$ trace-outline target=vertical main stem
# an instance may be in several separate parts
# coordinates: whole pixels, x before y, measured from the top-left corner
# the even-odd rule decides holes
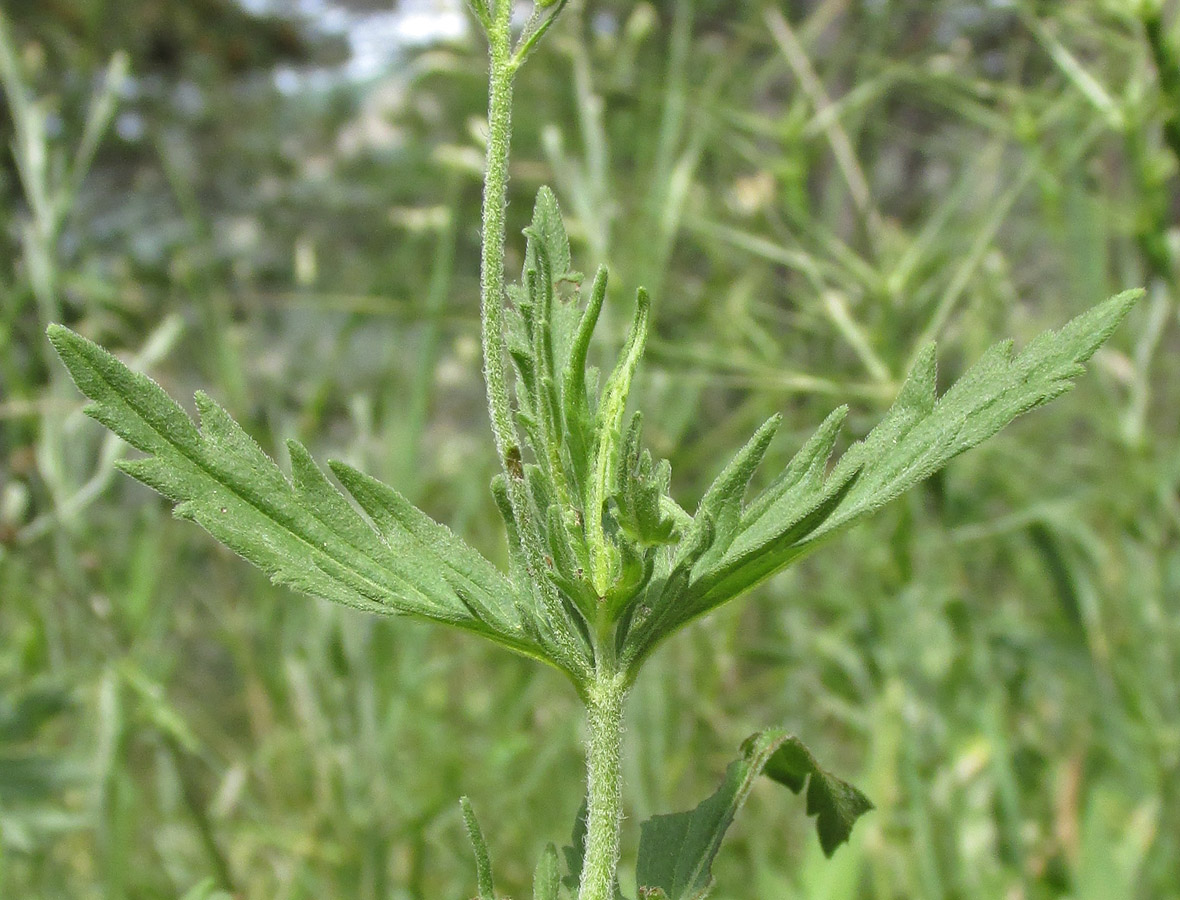
[[[494,5],[488,31],[491,65],[489,92],[489,129],[484,194],[481,269],[481,315],[485,381],[496,447],[506,477],[510,502],[522,535],[526,561],[538,583],[548,584],[540,577],[537,543],[529,531],[533,524],[527,518],[520,448],[512,417],[507,382],[504,333],[506,204],[514,64],[511,49],[511,2],[499,0]],[[602,659],[585,692],[590,735],[587,748],[588,791],[586,843],[578,900],[613,900],[616,868],[619,854],[621,809],[621,752],[626,678]],[[550,609],[552,624],[560,630],[564,624],[557,607]],[[558,646],[567,649],[572,642],[567,634],[557,634]],[[571,672],[578,661],[576,653],[570,653]],[[550,599],[543,588],[541,598]]]
[[[481,334],[486,388],[492,428],[500,464],[506,478],[508,498],[520,537],[526,565],[552,632],[545,636],[557,663],[578,677],[589,674],[585,656],[554,588],[544,574],[544,558],[536,523],[530,513],[521,450],[512,414],[507,379],[504,316],[506,299],[505,270],[506,206],[514,76],[517,66],[512,54],[511,0],[496,0],[487,27],[490,61],[489,92],[489,127],[482,216],[481,255]]]
[[[484,373],[493,432],[499,458],[510,484],[516,480],[514,470],[520,466],[520,452],[511,414],[506,372],[504,326],[506,202],[511,126],[511,114],[514,73],[511,58],[510,3],[502,0],[495,5],[494,19],[488,30],[491,67],[489,89],[489,127],[482,217],[481,294],[482,345],[484,360]]]
[[[613,900],[616,869],[619,855],[621,810],[621,754],[623,731],[623,705],[626,694],[626,683],[623,674],[600,671],[587,691],[587,705],[589,732],[587,751],[588,786],[586,843],[578,900]]]

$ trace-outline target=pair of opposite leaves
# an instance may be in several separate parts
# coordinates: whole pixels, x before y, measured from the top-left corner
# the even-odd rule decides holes
[[[616,541],[643,544],[653,570],[619,607],[619,631],[619,662],[634,670],[661,639],[786,566],[835,531],[884,505],[1017,417],[1063,393],[1141,294],[1122,293],[1035,340],[1014,357],[1010,340],[995,345],[942,396],[937,396],[934,346],[923,348],[891,409],[865,439],[852,445],[829,471],[827,463],[848,408],[835,409],[777,477],[748,503],[744,494],[780,423],[777,415],[764,425],[721,472],[690,516],[663,495],[660,510],[671,509],[677,522],[656,541],[636,532],[634,497],[667,484],[638,450],[638,427],[623,440],[617,434],[647,319],[645,302],[617,369],[598,398],[583,371],[593,318],[557,294],[555,286],[571,281],[568,241],[551,192],[544,188],[538,198],[522,284],[511,292],[520,308],[543,316],[544,341],[537,342],[551,372],[579,370],[545,399],[539,378],[544,366],[533,357],[534,385],[521,376],[519,417],[536,459],[538,494],[553,493],[554,469],[564,467],[575,500],[574,525],[587,531],[605,519]],[[275,581],[326,599],[371,611],[412,615],[472,630],[519,652],[553,663],[581,682],[593,670],[592,647],[583,659],[555,658],[548,621],[536,601],[537,586],[519,570],[512,579],[393,489],[341,462],[328,465],[369,521],[335,488],[299,442],[290,441],[291,478],[287,477],[234,420],[205,393],[195,395],[200,427],[150,378],[130,370],[105,350],[62,326],[53,325],[48,335],[81,391],[91,399],[87,412],[147,455],[117,465],[175,502],[175,515],[197,521],[222,543],[265,570]],[[593,496],[602,506],[588,510],[583,471],[598,461],[587,456],[604,445],[613,454],[614,482]],[[553,434],[581,436],[581,445],[558,445],[556,458],[544,444]],[[542,529],[549,527],[550,509],[532,509]],[[600,274],[591,302],[600,304],[606,278]],[[547,434],[538,429],[542,414],[554,419]],[[535,298],[539,291],[551,296],[544,310]],[[520,370],[526,350],[512,352]],[[571,384],[581,397],[563,394]]]
[[[1010,340],[995,345],[940,397],[933,345],[924,347],[885,418],[828,469],[828,461],[848,408],[834,410],[776,478],[748,503],[744,496],[780,422],[776,416],[762,426],[719,475],[690,516],[667,495],[667,469],[639,450],[637,420],[623,438],[622,415],[646,331],[648,304],[641,293],[636,321],[615,371],[600,394],[585,373],[586,351],[606,287],[602,270],[584,310],[565,286],[574,283],[567,237],[552,193],[543,188],[537,201],[521,283],[513,287],[508,345],[518,373],[517,421],[535,458],[507,476],[529,479],[532,524],[550,547],[569,550],[567,564],[533,578],[520,553],[523,525],[502,501],[515,566],[509,576],[393,489],[341,462],[328,465],[368,520],[337,490],[299,442],[289,441],[290,479],[219,405],[202,392],[195,395],[200,427],[153,381],[66,327],[50,325],[49,337],[80,390],[92,401],[85,411],[146,455],[116,465],[175,502],[175,516],[192,520],[282,584],[346,605],[380,613],[411,615],[467,629],[565,671],[581,690],[594,675],[594,644],[585,627],[587,597],[603,600],[604,578],[621,578],[629,554],[641,562],[640,574],[612,603],[616,659],[630,678],[659,641],[788,565],[828,536],[895,498],[1022,414],[1064,393],[1143,292],[1124,292],[1034,340],[1016,356]],[[815,814],[824,850],[830,854],[870,804],[858,791],[820,769],[800,742],[777,731],[754,736],[717,793],[692,812],[656,818],[649,824],[646,885],[672,899],[700,895],[716,846],[754,776],[763,771],[798,792],[808,780],[808,812]],[[540,595],[545,590],[561,595],[560,622]],[[606,553],[606,569],[595,570],[588,553]]]

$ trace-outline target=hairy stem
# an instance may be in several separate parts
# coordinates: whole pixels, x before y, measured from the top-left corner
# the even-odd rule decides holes
[[[481,293],[481,311],[484,372],[491,422],[498,454],[510,484],[519,478],[520,450],[511,414],[506,371],[504,326],[506,201],[514,71],[511,60],[511,40],[508,2],[499,2],[496,7],[488,32],[490,54],[489,125],[482,218]]]
[[[613,900],[615,876],[619,853],[621,809],[621,753],[623,730],[623,705],[626,694],[626,679],[621,673],[600,671],[587,693],[589,736],[587,747],[588,792],[586,845],[578,900]]]
[[[589,676],[586,648],[580,645],[573,623],[545,572],[538,526],[530,512],[520,446],[511,408],[507,377],[504,317],[506,299],[505,270],[506,209],[514,76],[518,66],[511,47],[511,2],[499,0],[492,10],[487,28],[490,62],[489,91],[489,126],[482,216],[481,265],[481,333],[485,380],[491,423],[497,452],[507,485],[507,495],[519,537],[528,574],[546,613],[553,643],[549,648],[557,657],[556,661],[577,680]]]
[[[504,329],[506,204],[511,127],[513,79],[518,63],[511,51],[510,3],[500,0],[493,6],[487,28],[490,52],[489,127],[484,193],[481,269],[481,316],[485,382],[495,443],[507,484],[507,492],[529,573],[547,608],[572,672],[577,669],[578,657],[560,602],[541,569],[541,550],[527,505],[520,447],[512,414],[507,379]],[[587,837],[579,900],[612,900],[619,847],[622,720],[622,707],[627,682],[621,674],[600,667],[583,692],[588,711],[590,737],[587,750],[588,788]]]

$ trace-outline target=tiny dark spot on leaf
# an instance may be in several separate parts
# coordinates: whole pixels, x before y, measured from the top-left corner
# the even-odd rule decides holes
[[[509,448],[506,454],[505,463],[507,469],[511,477],[518,480],[522,480],[524,476],[521,453],[518,447],[513,446]]]

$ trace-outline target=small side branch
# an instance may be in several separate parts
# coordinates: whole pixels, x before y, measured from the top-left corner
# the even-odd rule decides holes
[[[546,17],[537,24],[530,23],[521,38],[512,56],[512,63],[513,69],[518,68],[524,63],[546,33],[559,16],[567,4],[568,0],[557,0],[555,9]],[[545,5],[553,6],[553,0],[549,0],[548,4],[538,3],[535,16],[539,16]]]

